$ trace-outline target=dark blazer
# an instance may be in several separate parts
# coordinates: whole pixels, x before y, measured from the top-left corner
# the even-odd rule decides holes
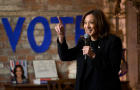
[[[98,48],[96,52],[96,55],[94,59],[92,59],[89,57],[87,57],[87,61],[89,62],[87,71],[85,73],[85,61],[84,56],[82,50],[83,46],[85,45],[84,42],[83,38],[80,38],[77,44],[74,48],[69,49],[67,45],[66,40],[65,40],[61,45],[57,39],[58,45],[58,52],[61,60],[66,61],[77,60],[77,68],[76,81],[76,85],[75,90],[121,90],[121,87],[119,78],[118,73],[120,69],[121,58],[122,52],[122,44],[121,39],[114,35],[109,35],[100,39],[99,38]]]
[[[24,84],[28,83],[28,79],[24,78],[22,79],[22,83],[18,83],[16,77],[14,77],[11,79],[11,83],[14,84]]]

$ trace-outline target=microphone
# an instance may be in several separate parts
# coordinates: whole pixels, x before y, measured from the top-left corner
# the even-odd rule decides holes
[[[90,37],[89,35],[85,33],[84,36],[85,47],[87,44],[88,46],[88,42]],[[87,55],[85,55],[85,61],[87,59]]]
[[[85,44],[85,46],[89,44],[88,43],[90,36],[88,34],[84,34]]]

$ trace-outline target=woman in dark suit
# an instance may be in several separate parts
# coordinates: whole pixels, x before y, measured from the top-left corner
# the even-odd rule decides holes
[[[85,33],[89,35],[90,36],[87,41],[88,43],[89,44],[85,44],[85,40],[82,36],[79,40],[77,44],[74,48],[69,49],[66,42],[64,33],[65,33],[64,27],[59,17],[59,24],[55,27],[58,37],[57,44],[58,42],[58,52],[61,60],[66,61],[77,60],[77,66],[76,85],[75,90],[121,90],[121,87],[118,73],[120,69],[121,58],[122,52],[122,43],[120,39],[116,36],[112,34],[110,34],[110,27],[103,12],[100,10],[94,10],[87,12],[83,17],[82,24],[85,30]]]

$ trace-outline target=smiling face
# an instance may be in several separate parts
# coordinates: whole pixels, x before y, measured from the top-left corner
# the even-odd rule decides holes
[[[84,27],[85,33],[89,34],[91,36],[91,40],[98,40],[96,39],[101,38],[109,34],[110,32],[110,26],[106,19],[106,17],[103,12],[103,11],[96,9],[94,10],[92,10],[86,13],[83,17],[82,22],[82,26]]]
[[[86,16],[84,22],[83,26],[84,24],[85,33],[89,34],[91,37],[94,37],[95,33],[96,33],[95,28],[95,17],[91,14],[90,14]]]
[[[20,67],[19,67],[17,68],[16,69],[16,76],[21,78],[22,76],[22,71]]]

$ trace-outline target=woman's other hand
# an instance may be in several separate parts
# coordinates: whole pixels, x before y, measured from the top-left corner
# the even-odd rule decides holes
[[[91,58],[95,58],[96,54],[95,54],[90,46],[83,46],[83,50],[82,48],[83,52],[83,55],[87,55]]]

